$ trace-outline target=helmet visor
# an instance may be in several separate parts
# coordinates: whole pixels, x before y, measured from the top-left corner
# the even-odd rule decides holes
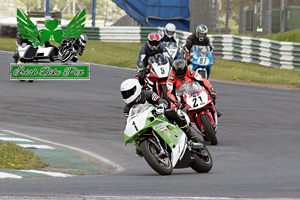
[[[167,29],[166,33],[167,31],[167,34],[171,36],[174,35],[175,32],[173,31],[168,31]]]
[[[154,41],[149,41],[149,44],[152,46],[158,46],[160,42],[156,40],[152,40]]]
[[[202,38],[206,37],[206,34],[204,33],[199,32],[198,35],[201,39]]]
[[[137,88],[136,87],[135,85],[132,89],[125,91],[121,91],[122,97],[123,99],[127,99],[131,97],[135,92]]]
[[[175,74],[177,78],[181,79],[185,77],[187,70],[187,68],[183,68],[185,69],[180,69],[176,70]]]

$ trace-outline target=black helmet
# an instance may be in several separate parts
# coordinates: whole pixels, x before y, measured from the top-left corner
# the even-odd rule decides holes
[[[185,60],[181,59],[176,59],[178,60],[175,60],[172,67],[175,75],[178,79],[184,79],[184,76],[185,78],[187,72],[187,68]]]

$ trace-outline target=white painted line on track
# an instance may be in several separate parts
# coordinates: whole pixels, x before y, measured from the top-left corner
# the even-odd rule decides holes
[[[10,141],[23,142],[34,142],[31,140],[21,138],[7,137],[0,137],[0,140],[6,141]]]
[[[20,171],[34,173],[46,175],[54,177],[71,177],[73,176],[68,174],[57,172],[43,171],[39,170],[18,170]]]
[[[154,199],[157,200],[300,200],[300,198],[245,198],[239,197],[241,198],[231,197],[188,197],[168,196],[75,196],[71,199],[74,200],[80,200],[83,198],[86,200],[92,200],[96,199],[107,200],[152,200]]]
[[[9,179],[7,178],[12,179],[10,178],[18,179],[22,179],[22,176],[20,176],[8,173],[2,172],[0,172],[0,179]]]
[[[150,197],[138,196],[74,196],[70,195],[58,196],[40,196],[32,195],[30,196],[1,196],[1,200],[25,200],[23,199],[30,200],[82,200],[133,200],[166,200],[164,199],[171,200],[223,200],[300,200],[300,198],[245,198],[239,197],[241,198],[213,197],[176,197],[178,196],[170,197],[171,196],[165,197],[158,197],[154,196]]]
[[[3,50],[0,50],[0,53],[6,53],[13,54],[14,52],[7,51]]]
[[[22,147],[26,149],[30,149],[28,148],[32,149],[30,148],[37,149],[56,149],[50,146],[46,145],[31,144],[17,144],[17,145]]]
[[[110,167],[114,168],[114,172],[117,173],[121,172],[125,169],[123,167],[103,157],[91,152],[78,148],[66,145],[53,142],[42,139],[35,137],[29,136],[24,134],[9,130],[0,130],[3,132],[9,133],[15,135],[17,135],[23,137],[28,138],[32,140],[54,145],[59,146],[73,150],[87,155],[100,161],[106,164],[112,166]]]
[[[133,71],[137,71],[137,69],[130,68],[124,67],[113,66],[101,64],[93,63],[89,63],[93,65],[98,65],[98,66],[110,68],[119,69],[128,70]],[[81,61],[81,63],[85,63],[83,62]]]

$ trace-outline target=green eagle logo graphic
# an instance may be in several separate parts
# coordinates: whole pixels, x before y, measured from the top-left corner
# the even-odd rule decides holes
[[[65,28],[64,30],[60,29],[56,29],[58,26],[59,22],[57,19],[51,20],[46,20],[44,24],[47,29],[42,29],[38,31],[37,27],[34,24],[30,19],[25,13],[18,9],[17,10],[17,16],[18,28],[21,35],[23,39],[27,39],[31,42],[34,47],[39,46],[44,44],[45,42],[50,40],[51,36],[53,36],[54,41],[59,44],[64,40],[62,39],[75,38],[79,38],[80,34],[82,34],[85,23],[85,9],[78,13]]]

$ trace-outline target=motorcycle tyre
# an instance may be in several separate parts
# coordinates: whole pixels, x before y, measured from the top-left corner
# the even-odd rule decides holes
[[[160,164],[156,158],[155,158],[150,149],[151,147],[154,151],[154,147],[153,145],[150,141],[146,140],[144,140],[141,144],[141,150],[144,157],[146,161],[154,171],[161,175],[168,175],[172,174],[173,169],[170,157],[168,158],[169,162],[169,167],[167,168]]]
[[[55,58],[52,56],[50,58],[49,56],[49,60],[52,62],[55,62]]]
[[[207,161],[203,160],[203,158],[201,158],[198,154],[193,152],[191,155],[195,158],[195,161],[191,164],[191,168],[195,171],[199,173],[206,173],[210,171],[213,165],[213,161],[210,153],[206,147],[204,147],[208,155],[209,160]]]
[[[67,51],[62,55],[61,60],[61,62],[65,62],[69,60],[73,55],[71,52],[72,51]]]
[[[167,88],[168,87],[164,84],[161,84],[160,87],[160,97],[168,101],[167,90],[168,92]]]
[[[201,115],[200,118],[206,131],[205,132],[205,133],[209,139],[212,146],[213,145],[217,145],[218,143],[218,141],[214,130],[207,114],[203,114],[205,115]]]

